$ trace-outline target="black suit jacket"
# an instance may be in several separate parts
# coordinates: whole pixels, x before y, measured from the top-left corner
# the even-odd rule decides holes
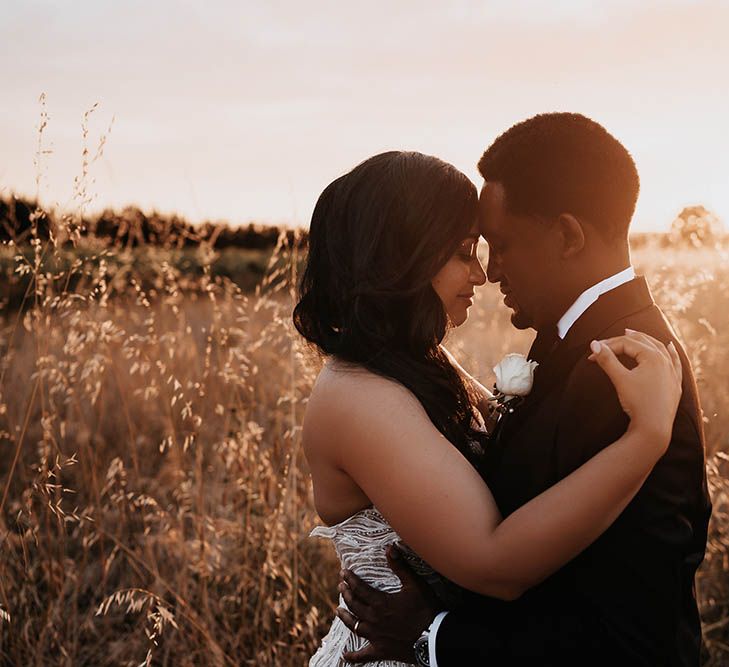
[[[703,427],[695,381],[687,358],[666,319],[654,303],[644,278],[637,278],[601,296],[570,329],[566,337],[538,366],[532,392],[512,415],[503,420],[488,449],[482,473],[505,517],[563,478],[625,432],[628,422],[609,379],[597,365],[587,360],[590,340],[622,335],[626,327],[646,332],[667,343],[674,340],[683,365],[683,391],[669,448],[656,465],[644,485],[613,525],[592,545],[548,579],[511,603],[473,595],[471,603],[445,617],[436,637],[438,667],[473,664],[500,665],[670,665],[699,665],[701,633],[694,587],[694,574],[704,555],[711,507],[706,484]]]

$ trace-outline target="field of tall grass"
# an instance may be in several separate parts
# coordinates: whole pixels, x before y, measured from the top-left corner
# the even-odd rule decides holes
[[[244,289],[218,270],[219,253],[203,241],[184,265],[171,250],[150,247],[135,251],[117,248],[89,237],[69,256],[50,239],[0,247],[3,292],[0,317],[0,663],[11,665],[245,665],[286,667],[305,664],[332,619],[338,571],[329,545],[306,537],[317,521],[300,440],[300,425],[307,397],[321,362],[297,339],[290,318],[303,248],[282,238],[255,287]],[[669,249],[647,245],[634,254],[634,264],[649,277],[656,300],[671,318],[693,361],[703,402],[714,507],[711,538],[698,583],[707,650],[705,665],[729,663],[729,293],[729,248]],[[486,385],[492,382],[491,368],[506,351],[527,351],[531,336],[512,329],[496,288],[487,285],[479,292],[468,322],[450,335],[446,345]],[[22,285],[22,299],[8,296]]]

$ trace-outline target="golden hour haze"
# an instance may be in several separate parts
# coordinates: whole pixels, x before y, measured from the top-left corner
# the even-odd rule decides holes
[[[360,2],[10,1],[1,9],[0,221],[0,665],[297,666],[640,665],[729,665],[729,8],[727,0],[442,2],[405,0]]]
[[[729,216],[729,134],[723,129],[729,110],[729,45],[725,37],[729,7],[723,0],[652,2],[487,2],[377,2],[340,5],[327,2],[217,2],[205,7],[191,2],[94,3],[83,0],[70,7],[54,2],[8,3],[1,26],[5,94],[0,105],[0,144],[4,148],[0,184],[5,192],[36,193],[33,159],[39,113],[37,97],[45,91],[50,119],[47,131],[49,154],[41,194],[45,203],[68,206],[73,176],[81,165],[81,115],[96,102],[100,103],[90,120],[89,143],[94,145],[114,120],[104,156],[94,167],[94,208],[135,204],[181,214],[194,221],[216,219],[307,224],[321,186],[367,156],[388,149],[413,149],[443,157],[477,181],[475,166],[481,150],[514,120],[551,110],[577,111],[598,119],[630,147],[641,173],[642,189],[635,220],[636,231],[664,231],[683,206],[701,203],[725,219]]]

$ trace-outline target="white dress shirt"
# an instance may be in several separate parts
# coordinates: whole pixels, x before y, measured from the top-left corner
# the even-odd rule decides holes
[[[563,339],[571,327],[600,296],[635,278],[635,272],[632,266],[629,267],[601,281],[584,291],[569,308],[557,323],[558,333],[559,337]]]
[[[562,340],[574,324],[600,296],[635,278],[635,272],[632,266],[629,267],[601,281],[582,292],[557,323],[558,335]],[[436,636],[441,623],[448,612],[444,611],[437,615],[429,628],[429,659],[431,667],[438,667],[436,657]]]

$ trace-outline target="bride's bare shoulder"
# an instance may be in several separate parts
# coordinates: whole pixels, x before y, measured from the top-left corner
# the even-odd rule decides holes
[[[388,413],[394,409],[410,409],[424,412],[421,405],[412,392],[397,381],[379,375],[361,366],[330,359],[323,367],[314,385],[307,407],[307,420],[326,421],[357,416],[366,416],[374,411],[382,410],[386,405]]]
[[[386,441],[392,444],[395,439],[394,432],[409,428],[430,429],[432,425],[422,405],[411,391],[398,382],[378,375],[362,367],[330,361],[324,366],[315,383],[306,408],[302,431],[304,451],[311,465],[327,462],[341,468],[345,459],[350,460],[360,452],[366,452],[369,458],[376,446]]]

